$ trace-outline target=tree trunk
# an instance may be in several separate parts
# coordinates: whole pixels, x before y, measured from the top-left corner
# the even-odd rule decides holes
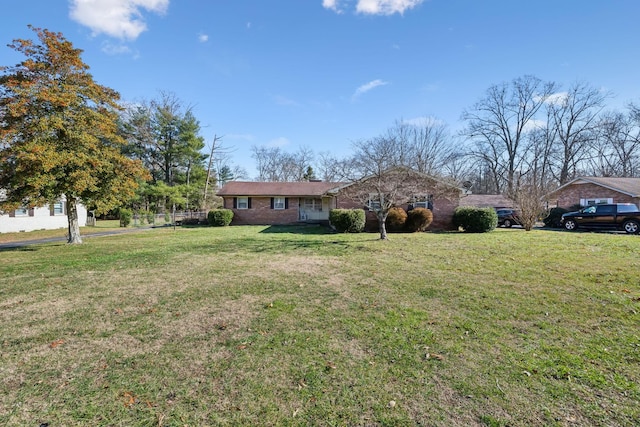
[[[383,240],[387,240],[386,221],[386,219],[387,215],[379,214],[378,215],[379,229],[380,235],[380,239]]]
[[[80,232],[78,217],[77,205],[77,201],[74,197],[67,196],[66,203],[66,208],[68,219],[68,244],[78,244],[82,243]]]

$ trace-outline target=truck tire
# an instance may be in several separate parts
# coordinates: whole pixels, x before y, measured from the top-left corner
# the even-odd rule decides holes
[[[623,228],[626,233],[631,234],[637,234],[640,230],[640,225],[637,221],[633,220],[628,220],[623,223]]]
[[[577,228],[577,223],[572,219],[568,219],[564,221],[564,228],[569,231],[575,231]]]

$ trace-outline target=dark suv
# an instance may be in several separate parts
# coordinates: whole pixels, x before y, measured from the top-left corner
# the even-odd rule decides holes
[[[517,211],[513,209],[504,208],[496,209],[498,217],[498,226],[503,226],[509,228],[514,225],[521,225],[522,223]]]

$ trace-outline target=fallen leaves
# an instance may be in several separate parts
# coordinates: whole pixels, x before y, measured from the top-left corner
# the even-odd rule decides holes
[[[57,339],[59,340],[54,341],[49,344],[49,348],[53,348],[52,349],[56,348],[61,345],[65,343],[66,342],[62,339]]]

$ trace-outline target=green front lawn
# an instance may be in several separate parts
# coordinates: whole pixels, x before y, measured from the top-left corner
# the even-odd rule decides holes
[[[640,418],[640,237],[627,235],[549,231],[498,230],[485,234],[441,233],[391,234],[389,241],[379,241],[376,234],[328,234],[320,227],[230,227],[222,228],[169,228],[89,240],[82,245],[50,244],[0,251],[0,425],[101,426],[307,425],[546,426],[635,426]]]

